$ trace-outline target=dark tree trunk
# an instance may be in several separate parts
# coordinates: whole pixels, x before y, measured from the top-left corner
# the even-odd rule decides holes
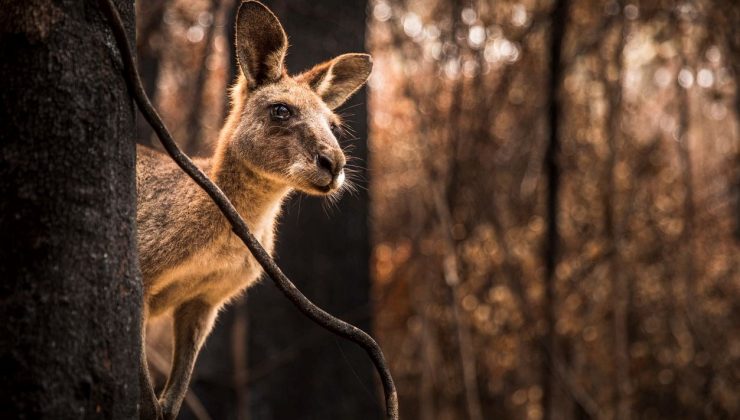
[[[568,0],[556,0],[551,16],[549,55],[550,77],[547,105],[549,128],[549,136],[545,158],[545,173],[547,181],[546,212],[545,216],[547,227],[545,236],[543,260],[545,271],[545,316],[547,321],[546,356],[546,367],[543,379],[543,392],[544,416],[546,420],[559,419],[563,414],[567,396],[559,385],[556,373],[556,366],[562,362],[562,353],[556,331],[557,307],[556,269],[560,250],[560,237],[558,219],[561,169],[559,164],[560,142],[561,101],[560,96],[562,81],[562,48],[568,15]]]
[[[121,75],[122,63],[114,41],[96,1],[40,1],[4,2],[0,15],[0,133],[0,293],[0,353],[1,357],[0,418],[25,419],[137,418],[141,284],[138,277],[135,230],[135,149],[131,136],[134,129],[133,106]],[[134,39],[133,1],[117,1],[130,35]]]
[[[376,392],[377,381],[369,360],[360,348],[321,329],[298,312],[268,281],[247,294],[247,306],[250,318],[249,383],[252,419],[370,419],[380,417],[382,405]],[[370,304],[368,208],[367,175],[364,170],[359,175],[360,190],[356,197],[345,195],[336,208],[322,208],[322,200],[297,196],[287,204],[278,232],[277,258],[284,270],[306,295],[328,311],[369,331],[371,312]],[[298,72],[341,53],[365,51],[366,0],[298,1],[275,0],[266,2],[281,19],[292,42],[287,64],[291,72]],[[354,147],[348,154],[357,158],[356,164],[365,167],[367,160],[367,118],[364,93],[359,93],[342,108],[348,111],[346,119],[358,140],[344,140],[343,146],[350,144]]]

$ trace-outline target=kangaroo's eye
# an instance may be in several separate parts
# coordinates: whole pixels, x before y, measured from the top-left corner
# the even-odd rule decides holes
[[[333,123],[331,123],[330,126],[330,128],[335,137],[338,138],[341,136],[342,132],[340,128],[337,124]]]
[[[273,120],[284,121],[288,119],[292,116],[292,112],[286,105],[282,104],[275,104],[270,107],[270,115]]]

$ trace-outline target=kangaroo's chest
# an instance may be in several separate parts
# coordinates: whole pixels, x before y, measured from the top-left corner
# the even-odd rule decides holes
[[[262,273],[261,268],[244,243],[233,232],[229,231],[211,243],[195,252],[180,264],[162,275],[155,283],[157,287],[151,290],[147,301],[150,315],[155,316],[174,308],[187,301],[199,299],[215,306],[222,304],[238,294],[256,282]],[[253,233],[267,251],[272,254],[274,239],[272,222],[256,226]]]
[[[224,262],[224,266],[219,271],[225,274],[219,277],[218,272],[214,274],[219,280],[208,285],[218,294],[228,295],[227,298],[236,293],[248,287],[256,281],[262,273],[261,267],[241,239],[235,234],[230,232],[228,237],[218,249],[216,258]],[[272,224],[254,232],[255,236],[268,253],[272,254],[274,243],[274,238]]]

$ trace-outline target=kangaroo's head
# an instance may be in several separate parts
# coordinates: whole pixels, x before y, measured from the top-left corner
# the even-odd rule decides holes
[[[310,194],[323,195],[333,193],[341,188],[345,180],[345,157],[337,138],[341,131],[341,121],[333,111],[366,82],[373,64],[368,54],[344,54],[295,76],[288,76],[284,62],[288,45],[287,37],[279,21],[271,11],[259,2],[249,1],[241,4],[238,12],[236,26],[236,43],[238,60],[242,74],[232,93],[232,99],[242,106],[233,108],[240,115],[233,115],[235,126],[228,148],[249,169],[271,180]]]

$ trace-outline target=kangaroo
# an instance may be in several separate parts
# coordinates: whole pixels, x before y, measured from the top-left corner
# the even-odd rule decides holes
[[[231,109],[218,138],[212,158],[195,161],[227,195],[261,244],[272,254],[276,221],[283,201],[293,191],[322,196],[336,194],[346,187],[344,166],[347,159],[338,143],[341,121],[333,111],[365,83],[372,69],[372,58],[366,54],[343,54],[294,77],[288,75],[284,62],[288,44],[287,36],[275,15],[258,1],[246,1],[239,6],[236,22],[236,52],[241,73],[231,91]],[[261,268],[238,237],[231,232],[230,225],[205,193],[165,155],[145,147],[137,146],[137,203],[138,249],[144,285],[144,321],[170,312],[174,319],[174,347],[171,371],[159,399],[155,396],[149,376],[142,339],[140,382],[142,390],[141,419],[175,419],[188,387],[197,355],[215,320],[218,310],[258,280]]]

